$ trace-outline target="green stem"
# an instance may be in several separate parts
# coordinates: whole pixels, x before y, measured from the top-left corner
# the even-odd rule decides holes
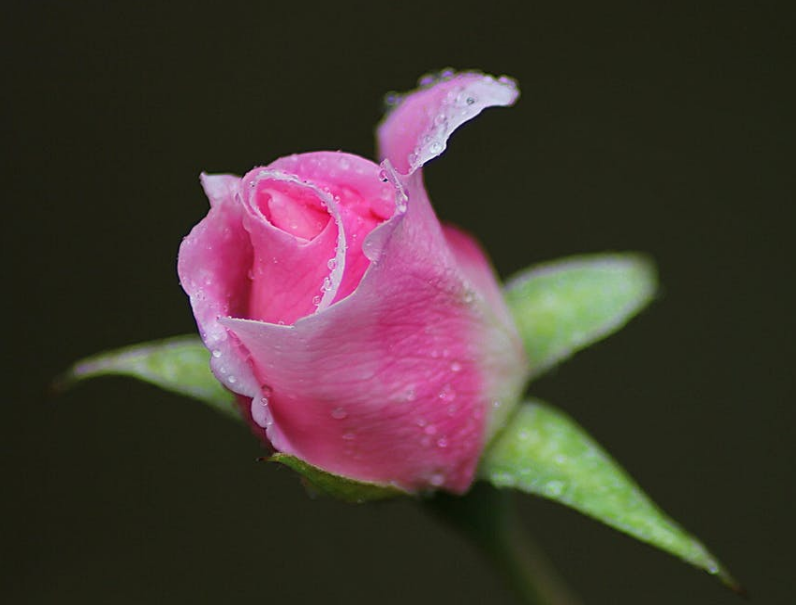
[[[462,497],[439,493],[425,502],[426,508],[433,514],[468,537],[488,559],[523,603],[530,605],[580,605],[581,601],[572,594],[554,570],[549,562],[523,531],[514,512],[509,492],[496,489],[486,483],[477,483],[469,493]]]

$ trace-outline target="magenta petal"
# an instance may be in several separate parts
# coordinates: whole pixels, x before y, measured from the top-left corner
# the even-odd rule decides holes
[[[447,140],[456,128],[476,116],[484,109],[491,106],[507,106],[514,103],[519,93],[514,81],[505,77],[497,79],[491,76],[472,72],[465,72],[444,77],[432,84],[408,93],[380,124],[377,134],[381,159],[389,159],[398,172],[405,175],[413,172],[430,160],[440,155],[446,148]]]

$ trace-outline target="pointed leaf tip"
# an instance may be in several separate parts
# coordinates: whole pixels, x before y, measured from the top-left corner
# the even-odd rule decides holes
[[[131,377],[198,400],[231,417],[241,420],[236,408],[233,394],[223,387],[211,372],[209,364],[210,354],[199,338],[195,336],[181,336],[173,338],[130,346],[98,354],[77,362],[69,370],[56,380],[53,386],[54,390],[61,391],[71,387],[80,382],[96,377],[114,375]]]
[[[579,351],[617,331],[652,300],[657,287],[657,278],[654,263],[644,255],[633,253],[618,253],[571,257],[532,267],[509,280],[505,292],[505,297],[515,319],[529,358],[532,376],[536,376]]]
[[[522,405],[482,457],[479,476],[497,487],[511,487],[559,502],[640,540],[676,556],[714,575],[736,592],[744,591],[716,558],[695,538],[689,534],[657,507],[616,462],[573,421],[560,411],[539,401],[531,401]]]

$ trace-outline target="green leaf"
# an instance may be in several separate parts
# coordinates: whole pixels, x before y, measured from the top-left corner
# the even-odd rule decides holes
[[[627,253],[592,255],[567,258],[533,267],[509,280],[505,292],[505,298],[516,322],[530,362],[531,376],[536,376],[582,349],[620,329],[632,317],[651,301],[656,289],[657,280],[654,264],[642,255]]]
[[[616,462],[595,443],[582,429],[563,413],[539,401],[530,401],[521,406],[481,459],[479,476],[497,487],[509,487],[544,497],[566,505],[640,540],[672,554],[718,577],[737,593],[743,591],[729,573],[696,538],[690,535],[658,508]]]
[[[309,487],[320,493],[351,503],[363,503],[369,501],[379,500],[408,495],[408,493],[392,485],[358,481],[345,477],[332,474],[291,455],[280,453],[275,453],[268,460],[285,465],[302,475]]]
[[[55,382],[55,389],[64,389],[84,380],[101,376],[120,375],[132,377],[155,385],[167,390],[194,398],[231,417],[241,420],[235,406],[233,394],[223,387],[212,373],[209,366],[210,354],[199,338],[195,336],[183,336],[140,344],[98,354],[77,362]]]

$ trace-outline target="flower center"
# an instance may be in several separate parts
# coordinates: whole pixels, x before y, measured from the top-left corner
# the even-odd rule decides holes
[[[265,181],[258,188],[254,201],[260,211],[269,221],[274,226],[290,234],[306,240],[312,240],[322,231],[330,219],[330,215],[313,192],[304,187],[299,187],[292,183],[273,181]]]

